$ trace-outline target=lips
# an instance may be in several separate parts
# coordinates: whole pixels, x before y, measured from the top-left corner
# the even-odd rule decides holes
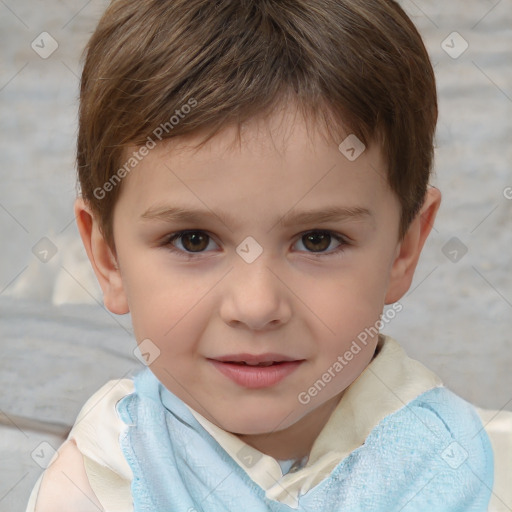
[[[213,358],[216,360],[222,362],[237,363],[255,366],[255,365],[268,366],[272,364],[284,362],[295,361],[298,360],[284,355],[273,353],[266,353],[257,355],[244,353],[242,354],[236,354]]]
[[[261,362],[253,363],[245,361],[235,362],[237,361],[224,361],[225,363],[229,363],[242,365],[249,366],[256,366],[265,367],[270,366],[275,364],[279,364],[282,362],[277,361]]]
[[[248,388],[263,388],[275,385],[282,380],[291,374],[301,365],[304,360],[298,360],[279,354],[266,353],[257,355],[253,354],[240,354],[224,356],[209,360],[218,371],[239,385]]]

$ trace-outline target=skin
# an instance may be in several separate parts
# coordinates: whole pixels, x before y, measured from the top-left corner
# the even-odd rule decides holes
[[[80,198],[76,200],[75,212],[81,237],[103,292],[105,306],[115,314],[131,313],[136,341],[150,339],[160,352],[149,368],[170,391],[212,422],[266,454],[282,460],[306,455],[348,386],[361,374],[373,357],[378,337],[374,338],[306,405],[297,396],[315,383],[349,347],[358,334],[378,321],[385,305],[398,301],[409,288],[420,253],[434,221],[441,199],[439,190],[429,187],[423,207],[401,241],[398,237],[400,202],[387,184],[385,165],[380,149],[372,144],[352,163],[316,130],[307,132],[305,122],[288,107],[266,120],[254,120],[243,127],[241,145],[233,145],[235,129],[227,127],[199,151],[187,144],[193,139],[175,139],[158,144],[124,180],[113,218],[115,252],[109,248],[88,205]],[[224,376],[207,359],[230,354],[275,352],[304,361],[292,374],[270,388],[245,389]],[[283,227],[276,222],[288,214],[329,206],[367,209],[370,215]],[[232,218],[224,223],[213,214],[199,222],[173,222],[140,218],[150,208],[178,204],[186,207],[228,212]],[[250,235],[264,251],[249,264],[235,250]],[[198,253],[188,238],[168,241],[173,232],[198,229],[204,237]],[[311,230],[327,230],[346,238],[342,246],[333,236],[322,242],[307,242]]]
[[[101,235],[95,216],[81,198],[76,200],[75,213],[82,240],[104,294],[105,306],[116,315],[131,312],[137,342],[150,338],[161,354],[149,367],[170,390],[207,418],[266,454],[283,459],[306,455],[349,384],[360,375],[373,356],[377,338],[370,341],[318,395],[305,405],[297,399],[343,354],[357,334],[376,323],[384,305],[398,301],[409,288],[421,250],[434,221],[440,201],[439,190],[429,188],[423,207],[402,241],[398,240],[399,202],[387,185],[384,166],[379,149],[371,146],[354,162],[349,162],[334,145],[322,140],[317,132],[308,137],[303,123],[286,110],[282,116],[276,115],[267,124],[255,121],[246,126],[240,148],[230,146],[235,132],[229,128],[196,153],[181,139],[156,146],[123,182],[122,191],[114,212],[115,251],[111,251]],[[102,507],[88,481],[82,455],[72,440],[61,445],[56,459],[44,474],[35,509],[39,512],[62,510],[95,511]],[[243,352],[262,354],[268,350],[306,360],[294,374],[270,389],[245,390],[215,372],[204,358]],[[238,224],[206,221],[196,225],[141,221],[140,215],[151,206],[181,201],[193,206],[229,210]],[[323,205],[369,208],[373,216],[341,222],[315,223],[282,229],[275,222],[287,213]],[[181,229],[201,229],[210,232],[215,240],[207,242],[206,254],[193,254],[194,260],[178,256],[160,243],[166,236]],[[319,228],[346,235],[353,241],[337,256],[315,258],[312,245],[298,235]],[[234,250],[249,235],[263,247],[263,253],[249,265]],[[334,251],[340,244],[332,238],[324,252]]]

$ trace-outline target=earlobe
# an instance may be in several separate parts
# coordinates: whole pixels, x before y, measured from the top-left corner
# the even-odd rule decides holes
[[[429,186],[426,195],[424,203],[420,211],[410,225],[403,239],[397,247],[397,254],[391,269],[389,285],[385,299],[385,304],[391,304],[397,301],[407,292],[411,285],[416,267],[424,244],[433,226],[441,201],[441,193],[436,187]]]
[[[99,225],[92,211],[83,198],[80,197],[75,200],[74,209],[75,217],[82,241],[95,274],[102,290],[104,303],[106,308],[113,313],[121,315],[129,312],[128,304],[122,281],[120,269],[117,261],[101,232]]]

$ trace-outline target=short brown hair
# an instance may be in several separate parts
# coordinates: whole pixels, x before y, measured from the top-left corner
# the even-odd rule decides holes
[[[373,141],[379,143],[386,161],[388,181],[401,203],[400,238],[423,204],[433,162],[433,142],[437,118],[437,100],[435,78],[428,54],[417,30],[400,6],[393,0],[113,0],[105,12],[88,44],[81,83],[77,163],[81,193],[99,220],[101,230],[109,244],[115,251],[112,226],[113,211],[121,186],[120,180],[131,170],[126,164],[128,148],[147,146],[156,138],[160,140],[207,131],[201,146],[227,125],[239,126],[250,118],[267,115],[285,102],[293,101],[300,109],[306,121],[321,121],[333,141],[340,144],[342,135],[352,133],[367,145]]]

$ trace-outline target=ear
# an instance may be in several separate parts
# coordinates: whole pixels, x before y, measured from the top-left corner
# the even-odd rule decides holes
[[[80,197],[75,200],[74,209],[75,217],[82,241],[93,269],[103,292],[103,300],[106,308],[113,313],[121,315],[129,312],[128,304],[123,286],[120,270],[115,257],[103,236],[100,230],[99,225],[93,213],[83,198]]]
[[[407,291],[411,285],[416,267],[424,244],[433,226],[441,201],[441,193],[436,187],[429,186],[426,195],[424,203],[420,211],[410,225],[403,239],[397,247],[397,254],[392,266],[390,276],[387,293],[385,299],[385,304],[391,304],[399,300]]]

